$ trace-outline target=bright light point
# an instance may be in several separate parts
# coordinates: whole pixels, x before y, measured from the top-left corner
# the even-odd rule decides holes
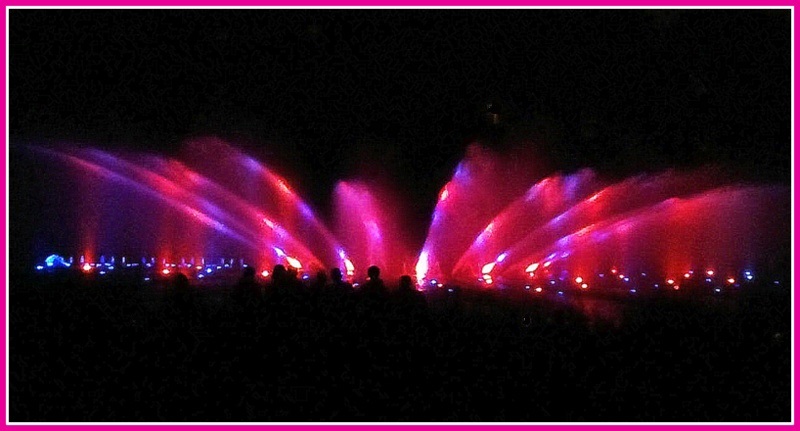
[[[706,278],[705,281],[709,283],[713,282],[712,281],[712,279],[710,278]]]
[[[619,274],[618,277],[619,279],[623,279],[626,277],[622,274]]]
[[[437,287],[442,288],[443,286],[443,284],[442,283],[439,283],[438,282]]]
[[[667,284],[672,285],[675,283],[674,279],[668,279],[666,280]]]
[[[166,268],[162,270],[162,272],[165,276],[166,275],[170,274],[171,270]]]
[[[440,194],[439,199],[440,203],[442,201],[444,201],[448,198],[449,194],[447,188],[444,188]]]
[[[286,256],[287,263],[291,266],[296,269],[301,269],[302,265],[299,260],[296,259],[288,256]]]
[[[92,268],[90,264],[89,263],[85,263],[82,267],[83,271],[87,272],[91,271]]]
[[[579,276],[575,278],[575,282],[579,284],[583,282],[583,278]]]
[[[613,274],[617,274],[617,269],[613,268],[612,268],[610,272]]]
[[[206,271],[206,273],[211,274],[213,271],[213,269],[211,268],[207,268]]]
[[[590,202],[594,202],[600,197],[601,193],[599,192],[595,194],[589,199]]]
[[[422,285],[426,276],[429,267],[428,264],[428,252],[423,250],[420,254],[418,261],[415,267],[415,271],[418,285]]]
[[[503,262],[507,256],[507,252],[506,254],[505,252],[501,254],[496,258],[496,262],[499,263]]]
[[[630,280],[630,278],[629,277],[624,277],[623,279],[625,282],[629,282]]]
[[[556,284],[555,280],[550,280],[550,282],[549,282],[551,285],[555,285]]]
[[[635,293],[638,291],[635,289],[630,289],[629,292],[631,293]]]
[[[543,289],[541,288],[543,287],[537,287],[533,290],[536,291],[534,292],[541,293]]]
[[[601,273],[597,275],[601,278],[604,278],[605,274]]]
[[[304,274],[302,277],[303,280],[307,280],[311,277],[307,274]]]
[[[753,280],[754,276],[749,274],[747,276],[746,274],[746,279],[749,280]]]
[[[204,275],[201,273],[197,275],[197,278],[201,279],[204,278]]]
[[[583,289],[587,289],[589,287],[587,283],[583,283],[582,285],[581,283],[581,288]]]
[[[341,259],[346,259],[346,255],[344,251],[345,250],[340,250],[339,249],[338,254]]]
[[[778,285],[781,283],[777,280],[773,281],[774,285]]]
[[[273,249],[275,252],[279,257],[283,257],[285,256],[285,252],[281,249],[277,247],[273,247]]]
[[[490,285],[494,282],[490,279],[488,279],[487,281],[486,279],[486,284],[489,285]]]
[[[550,266],[553,263],[550,261],[548,261],[544,263],[543,266],[544,267],[546,268]]]
[[[146,281],[150,281],[150,278],[148,277],[146,277],[142,280]]]
[[[346,271],[348,274],[352,274],[353,273],[355,269],[353,263],[348,259],[344,259],[344,263],[346,270]]]
[[[751,271],[744,271],[744,274],[747,275],[751,275]]]
[[[673,289],[677,291],[678,289],[679,291],[680,287],[679,285],[675,285],[674,284]]]
[[[715,288],[714,291],[718,293],[722,291],[721,290],[720,288]]]
[[[654,284],[654,288],[659,288],[659,284]]]
[[[481,271],[483,275],[484,274],[488,274],[492,271],[496,264],[496,262],[492,262],[483,266]]]
[[[526,285],[525,288],[525,290],[530,290],[531,288],[531,286],[530,285]]]
[[[562,295],[563,297],[564,293],[563,291],[562,291],[558,291],[558,295]]]
[[[454,290],[452,288],[448,288],[448,292],[452,293]]]
[[[735,279],[732,277],[731,277],[727,279],[727,281],[729,284],[733,284],[735,283]]]
[[[36,268],[36,270],[43,270],[44,268],[45,267],[41,265],[37,265]]]
[[[642,277],[646,277],[648,275],[646,273],[642,272],[641,275]]]
[[[539,265],[538,263],[531,263],[525,270],[525,272],[529,273],[533,273],[534,272],[538,269]]]
[[[710,270],[706,271],[706,273],[708,276],[712,276],[714,275],[714,271],[713,270]]]
[[[687,279],[691,277],[691,274],[687,272],[687,273],[684,274],[684,278],[688,278]]]
[[[269,276],[269,271],[267,270],[265,270],[261,272],[261,276],[266,278],[267,277]]]

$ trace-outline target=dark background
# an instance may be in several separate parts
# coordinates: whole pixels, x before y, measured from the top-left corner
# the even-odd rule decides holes
[[[528,145],[553,171],[592,167],[609,176],[620,177],[641,171],[723,164],[733,177],[789,184],[790,166],[790,10],[52,10],[11,10],[10,15],[10,131],[13,150],[26,143],[79,142],[108,149],[123,148],[177,156],[182,140],[211,133],[226,138],[284,174],[312,205],[326,214],[335,181],[359,176],[379,177],[393,185],[405,203],[417,237],[422,240],[438,193],[471,142],[479,142],[502,153],[518,145]],[[12,206],[42,179],[12,150]]]
[[[251,309],[224,302],[229,292],[202,288],[192,309],[168,297],[163,286],[145,287],[139,275],[110,282],[81,274],[31,274],[30,249],[53,250],[44,226],[75,201],[42,190],[68,170],[40,162],[22,148],[27,144],[81,143],[106,149],[135,150],[177,157],[183,140],[211,133],[227,139],[281,172],[320,212],[328,212],[334,181],[360,176],[379,177],[393,185],[409,211],[409,234],[422,241],[439,191],[470,144],[477,141],[503,155],[520,146],[536,153],[551,171],[591,167],[610,178],[669,168],[697,169],[709,164],[722,165],[734,180],[790,184],[790,10],[479,10],[311,10],[80,10],[10,11],[11,255],[23,262],[11,276],[11,420],[163,420],[346,421],[376,420],[511,421],[772,421],[789,419],[791,356],[790,284],[783,277],[779,289],[765,277],[738,293],[688,300],[693,295],[627,299],[619,329],[543,299],[496,301],[462,292],[428,299],[432,312],[418,320],[343,301],[344,307],[316,307],[307,300]]]

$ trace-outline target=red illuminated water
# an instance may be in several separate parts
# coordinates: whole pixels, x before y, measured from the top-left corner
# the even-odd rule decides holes
[[[408,243],[408,226],[403,222],[394,194],[365,179],[340,181],[333,190],[334,216],[327,222],[319,219],[313,208],[294,192],[290,183],[272,168],[219,139],[205,138],[189,142],[178,159],[142,154],[113,154],[95,149],[36,149],[45,161],[70,167],[70,178],[57,179],[80,189],[82,198],[69,211],[79,214],[67,228],[77,230],[80,244],[73,245],[89,262],[104,254],[152,256],[164,262],[200,261],[205,257],[235,257],[264,269],[280,263],[308,273],[337,266],[356,279],[364,279],[367,266],[381,266],[385,278],[394,279],[403,274],[414,274],[421,286],[445,282],[491,287],[566,278],[590,289],[600,274],[616,277],[649,273],[652,280],[680,280],[682,276],[699,277],[708,270],[725,277],[749,268],[769,268],[776,265],[773,258],[789,250],[790,200],[788,187],[735,183],[720,168],[641,175],[617,181],[604,179],[588,169],[568,174],[547,174],[534,155],[517,149],[513,154],[497,155],[473,145],[440,192],[425,241],[420,247]]]

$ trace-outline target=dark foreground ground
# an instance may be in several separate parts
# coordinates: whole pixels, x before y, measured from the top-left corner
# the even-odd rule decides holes
[[[788,287],[756,284],[727,295],[660,295],[627,299],[520,295],[491,295],[445,290],[428,296],[426,310],[392,303],[368,305],[354,297],[321,294],[282,298],[251,304],[234,302],[225,288],[205,288],[188,302],[174,302],[157,286],[142,286],[130,280],[94,282],[81,277],[19,277],[12,274],[10,297],[10,421],[516,421],[790,421],[790,299]]]

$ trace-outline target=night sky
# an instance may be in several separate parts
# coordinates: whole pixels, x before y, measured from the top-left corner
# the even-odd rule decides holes
[[[502,153],[520,145],[532,148],[552,171],[591,167],[608,176],[622,177],[636,172],[720,164],[747,180],[790,183],[790,10],[395,10],[11,10],[10,15],[10,129],[12,149],[24,143],[80,142],[107,149],[133,149],[177,156],[182,140],[209,133],[229,140],[282,173],[322,213],[328,212],[335,180],[359,177],[378,177],[394,185],[423,235],[438,193],[471,142],[479,142]],[[12,152],[12,208],[15,194],[15,159]],[[497,113],[498,125],[489,120]]]

